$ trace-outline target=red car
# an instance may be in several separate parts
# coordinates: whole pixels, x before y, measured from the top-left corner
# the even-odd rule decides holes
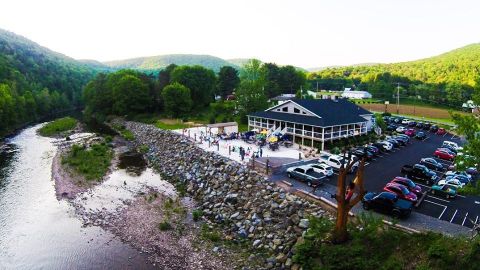
[[[436,133],[438,135],[444,135],[446,132],[447,131],[443,128],[439,128]]]
[[[453,161],[455,158],[455,154],[446,150],[447,149],[444,149],[440,148],[436,150],[433,155],[438,158],[441,159]]]
[[[416,135],[416,133],[415,129],[408,129],[405,131],[405,135],[410,136],[408,137],[412,137]]]
[[[387,183],[383,190],[387,192],[393,193],[397,195],[399,198],[410,201],[416,203],[417,201],[417,195],[414,193],[410,191],[404,186],[400,184],[391,183]]]
[[[421,195],[422,194],[422,190],[420,186],[416,184],[411,180],[407,178],[398,176],[391,180],[390,183],[395,184],[399,184],[404,186],[411,192],[415,193],[417,196],[417,197]]]

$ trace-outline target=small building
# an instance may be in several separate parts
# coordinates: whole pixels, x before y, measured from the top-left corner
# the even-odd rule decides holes
[[[225,134],[238,133],[238,126],[237,122],[225,122],[227,123],[222,123],[208,124],[207,127],[207,132],[210,132],[214,134]]]
[[[315,142],[320,142],[322,146],[322,151],[324,148],[324,142],[366,134],[373,126],[375,120],[371,112],[358,106],[347,100],[343,99],[334,100],[330,99],[316,99],[312,100],[302,99],[292,99],[263,111],[255,112],[248,115],[248,125],[249,129],[267,129],[291,135],[292,135],[295,142],[300,140],[303,146],[307,140],[307,145],[313,147]]]
[[[294,98],[295,98],[295,94],[284,94],[277,96],[270,99],[268,100],[274,105],[278,105],[283,103]]]
[[[351,90],[351,88],[345,88],[345,89],[342,94],[342,97],[352,99],[367,99],[372,98],[372,96],[369,92],[365,91],[361,91]]]

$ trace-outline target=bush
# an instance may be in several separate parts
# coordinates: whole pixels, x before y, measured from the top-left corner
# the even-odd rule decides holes
[[[77,124],[77,120],[73,118],[69,117],[65,117],[53,121],[48,123],[41,128],[39,130],[39,134],[43,136],[52,136],[59,135],[67,131],[74,129]]]
[[[113,153],[111,149],[107,146],[103,144],[93,144],[90,149],[87,149],[83,146],[77,145],[73,145],[69,153],[62,159],[62,163],[67,164],[73,168],[79,173],[84,176],[88,180],[98,180],[102,178],[107,172],[113,157]]]
[[[221,239],[221,234],[217,231],[205,224],[202,224],[201,228],[201,232],[200,234],[202,238],[209,240],[213,242],[219,242]]]
[[[203,211],[199,209],[196,209],[192,211],[192,217],[194,222],[195,220],[195,222],[199,220],[200,220],[200,219],[203,215]]]
[[[158,225],[158,227],[161,231],[165,231],[173,229],[172,228],[171,224],[168,221],[164,220]]]
[[[143,154],[144,154],[148,153],[149,149],[150,148],[146,145],[141,145],[138,149],[139,152]]]
[[[336,154],[336,155],[340,154],[340,148],[338,147],[333,147],[331,151],[332,154]]]

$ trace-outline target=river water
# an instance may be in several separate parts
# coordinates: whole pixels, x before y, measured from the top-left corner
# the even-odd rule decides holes
[[[56,148],[52,144],[53,140],[36,135],[37,126],[26,129],[16,136],[6,141],[7,146],[0,150],[0,269],[153,269],[153,266],[147,263],[146,257],[127,244],[123,243],[110,233],[96,226],[83,227],[80,219],[75,213],[74,207],[65,201],[58,201],[55,196],[54,183],[51,176],[52,159],[56,152]]]

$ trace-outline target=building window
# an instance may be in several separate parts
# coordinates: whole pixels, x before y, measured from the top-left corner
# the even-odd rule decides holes
[[[306,112],[304,111],[302,111],[302,114],[306,115]]]
[[[283,108],[282,109],[283,112],[288,112],[288,107],[285,107]]]
[[[280,109],[277,109],[277,111],[280,111]]]
[[[294,113],[300,113],[300,110],[296,108],[294,108]]]

